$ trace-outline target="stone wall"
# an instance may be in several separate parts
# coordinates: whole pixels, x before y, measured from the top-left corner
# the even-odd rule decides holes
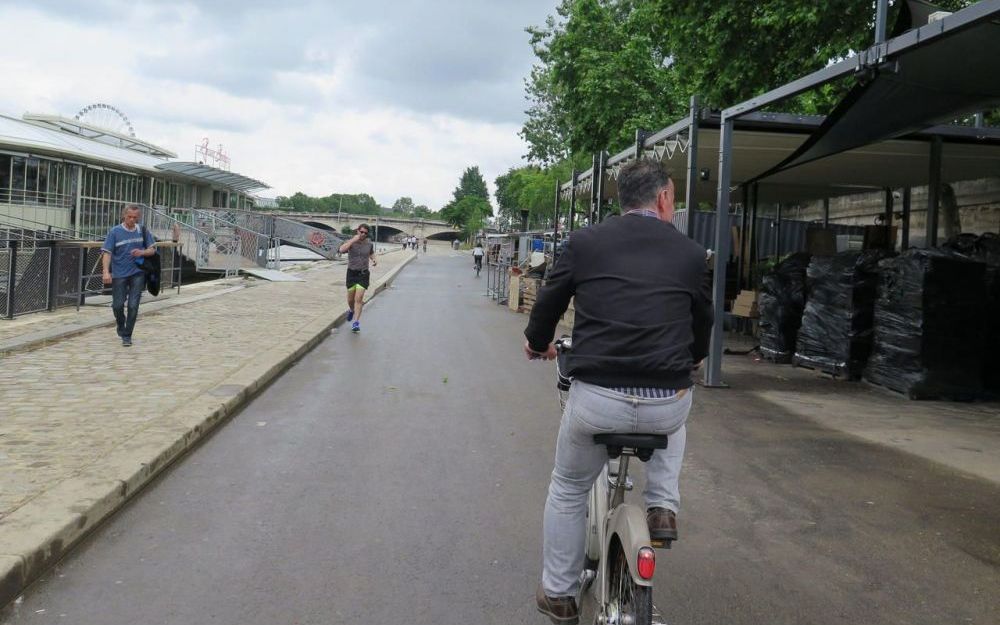
[[[950,184],[958,210],[958,220],[949,230],[947,222],[948,184],[943,187],[939,216],[939,241],[954,232],[968,232],[978,234],[986,232],[1000,232],[1000,177],[977,180],[958,182]],[[872,225],[877,215],[884,213],[884,193],[876,192],[830,199],[830,222],[852,225]],[[927,198],[927,186],[913,188],[911,194],[911,214],[910,223],[911,243],[919,245],[924,238]],[[819,201],[797,206],[785,207],[781,210],[783,218],[806,221],[823,220],[823,203]],[[894,203],[895,222],[898,227],[903,202],[897,198]]]

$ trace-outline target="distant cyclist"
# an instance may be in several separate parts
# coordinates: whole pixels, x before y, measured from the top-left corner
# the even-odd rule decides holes
[[[485,251],[481,243],[477,242],[472,252],[474,258],[474,262],[477,272],[481,270]]]

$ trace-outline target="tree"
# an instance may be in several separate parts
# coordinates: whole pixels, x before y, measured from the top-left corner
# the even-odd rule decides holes
[[[649,0],[563,0],[556,12],[562,19],[549,18],[543,28],[529,28],[533,49],[540,62],[533,70],[528,82],[528,98],[533,102],[521,134],[530,144],[528,159],[547,164],[569,152],[594,152],[602,149],[622,147],[633,141],[636,128],[658,128],[672,121],[687,108],[675,83],[676,74],[670,70],[669,57],[654,37],[648,25],[655,20],[655,8]],[[561,139],[569,143],[560,149],[552,143]]]
[[[483,198],[469,195],[459,200],[451,202],[441,210],[442,217],[452,226],[463,229],[466,235],[474,233],[492,212],[489,202]]]
[[[490,204],[487,186],[477,165],[468,168],[463,172],[458,185],[453,192],[453,199],[440,211],[442,218],[452,225],[463,229],[467,235],[471,234],[480,229],[487,218],[492,215],[492,208]]]
[[[412,198],[403,196],[396,200],[392,207],[392,211],[395,212],[408,215],[414,213],[415,206]]]
[[[705,105],[716,108],[733,105],[807,74],[873,44],[874,3],[845,0],[806,2],[799,0],[719,0],[695,3],[688,0],[563,0],[544,26],[528,28],[537,62],[526,81],[526,95],[531,104],[520,135],[529,143],[528,161],[550,166],[569,153],[592,153],[605,148],[613,153],[632,143],[636,129],[656,130],[676,121],[687,112],[690,95],[700,94]],[[775,107],[790,112],[826,114],[853,83],[849,78],[805,94]],[[955,10],[971,4],[972,0],[937,0],[942,9]],[[903,2],[897,1],[892,9],[897,12]]]
[[[458,201],[467,196],[473,196],[486,200],[488,205],[489,195],[487,185],[477,165],[466,169],[461,176],[459,184],[453,192],[454,201]]]
[[[495,195],[498,206],[498,223],[505,227],[518,227],[521,222],[521,210],[529,211],[529,224],[533,227],[550,227],[553,222],[556,185],[571,178],[573,168],[580,170],[590,166],[589,157],[582,154],[572,159],[566,159],[547,168],[532,166],[511,169],[497,178],[495,182],[497,189]]]

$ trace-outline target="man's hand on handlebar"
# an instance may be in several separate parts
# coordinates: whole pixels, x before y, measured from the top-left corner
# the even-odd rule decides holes
[[[524,350],[526,355],[529,360],[538,360],[542,359],[547,360],[554,360],[557,356],[556,347],[550,342],[545,352],[538,352],[532,349],[527,341],[524,343]]]

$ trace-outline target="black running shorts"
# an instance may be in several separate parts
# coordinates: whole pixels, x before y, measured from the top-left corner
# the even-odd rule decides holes
[[[346,284],[348,291],[359,287],[365,289],[369,289],[370,273],[368,270],[359,270],[347,269]]]

